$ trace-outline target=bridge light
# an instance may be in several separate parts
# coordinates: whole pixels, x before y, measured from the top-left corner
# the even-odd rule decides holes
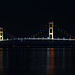
[[[38,38],[39,40],[39,37]]]
[[[61,32],[62,34],[62,31]]]
[[[47,23],[50,24],[50,21]]]
[[[27,37],[23,38],[26,39],[26,38]]]
[[[58,30],[59,32],[59,29]]]
[[[67,35],[68,37],[68,34]]]
[[[59,39],[59,38],[60,37],[56,38]]]
[[[49,39],[49,37],[46,38]]]
[[[7,40],[9,40],[8,37]]]
[[[18,40],[20,39],[19,37]]]
[[[65,39],[65,37],[62,38]]]
[[[70,36],[69,39],[71,39]]]
[[[50,22],[53,23],[53,22],[54,21]]]
[[[14,39],[15,41],[15,38]]]
[[[40,31],[42,31],[41,29]]]
[[[62,32],[62,29],[61,30]]]
[[[71,35],[70,36],[71,38]]]

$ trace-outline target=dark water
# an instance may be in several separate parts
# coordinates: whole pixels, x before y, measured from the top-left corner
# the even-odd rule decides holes
[[[10,48],[0,48],[0,75],[19,75],[17,74],[22,75],[72,75],[72,67],[73,63],[72,62],[72,53],[74,49],[75,48],[12,48],[14,49]]]

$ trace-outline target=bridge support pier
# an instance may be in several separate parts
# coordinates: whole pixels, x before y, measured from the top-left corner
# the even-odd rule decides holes
[[[3,28],[0,27],[0,41],[3,40]]]
[[[53,39],[53,22],[52,20],[51,24],[49,20],[49,38]]]

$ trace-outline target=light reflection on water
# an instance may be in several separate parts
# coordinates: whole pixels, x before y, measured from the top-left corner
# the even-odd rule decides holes
[[[62,74],[67,75],[71,75],[71,71],[72,67],[70,66],[72,66],[71,59],[71,48],[16,48],[10,49],[12,48],[5,48],[7,49],[0,48],[0,75],[4,73],[4,75],[8,75],[7,74],[11,75],[16,74],[14,75],[19,74],[33,75],[37,74],[36,75],[40,74],[39,75],[43,74],[44,75],[57,75],[55,74],[64,75]]]
[[[0,73],[4,72],[3,71],[3,51],[2,50],[4,49],[0,48]]]

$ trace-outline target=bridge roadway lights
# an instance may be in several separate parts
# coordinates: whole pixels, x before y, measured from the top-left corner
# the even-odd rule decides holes
[[[58,40],[62,41],[66,40],[71,41],[75,41],[75,39],[62,39],[58,38],[60,39],[56,38],[51,39],[53,38],[31,38],[21,39],[21,38],[14,40],[15,39],[10,39],[6,38],[8,39],[4,39],[0,41],[12,41],[23,40],[21,41],[26,40],[38,40],[36,41],[41,40],[54,40],[58,41]]]

